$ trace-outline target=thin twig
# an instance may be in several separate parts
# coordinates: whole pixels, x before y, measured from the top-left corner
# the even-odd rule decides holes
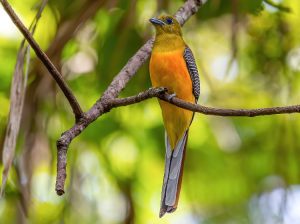
[[[227,65],[227,68],[225,73],[224,80],[229,77],[228,76],[229,72],[233,64],[235,57],[236,59],[238,49],[237,48],[237,36],[239,17],[238,0],[231,0],[231,5],[233,10],[232,15],[231,36],[231,42],[232,52],[231,57]]]
[[[63,92],[69,102],[69,103],[72,108],[76,118],[77,119],[81,118],[83,116],[83,112],[77,100],[65,81],[62,76],[44,52],[37,43],[28,30],[23,24],[13,10],[10,5],[6,0],[0,0],[0,1],[4,8],[7,13],[10,17],[13,22],[17,27],[23,35],[30,45],[35,52],[37,56],[43,63],[46,67],[57,83]]]
[[[261,108],[262,109],[223,109],[207,107],[200,105],[187,102],[176,97],[173,97],[169,102],[168,100],[170,96],[171,95],[167,93],[163,93],[159,98],[172,104],[185,109],[195,112],[207,115],[220,116],[237,116],[252,117],[269,115],[284,114],[299,113],[300,111],[300,105],[289,106],[283,107]]]

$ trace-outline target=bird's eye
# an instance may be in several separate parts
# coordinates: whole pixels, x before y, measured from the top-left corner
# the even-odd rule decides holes
[[[170,25],[171,24],[173,23],[173,19],[171,17],[167,17],[166,19],[166,23]]]

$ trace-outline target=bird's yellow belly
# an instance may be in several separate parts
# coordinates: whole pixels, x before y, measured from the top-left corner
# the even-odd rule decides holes
[[[193,94],[193,87],[191,78],[189,73],[181,50],[179,51],[157,53],[153,52],[151,57],[150,64],[150,76],[153,87],[167,87],[170,94],[175,93],[178,98],[195,104],[195,98]],[[183,137],[184,133],[189,127],[193,114],[193,112],[177,107],[171,104],[164,101],[159,100],[160,105],[162,110],[163,119],[165,128],[169,138],[172,149],[174,149],[179,139]]]

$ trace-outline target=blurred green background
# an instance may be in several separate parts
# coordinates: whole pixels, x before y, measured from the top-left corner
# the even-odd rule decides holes
[[[5,196],[0,202],[0,223],[40,223],[93,224],[141,223],[262,224],[300,224],[300,133],[299,129],[300,119],[298,114],[269,116],[253,118],[224,118],[197,114],[191,126],[180,201],[176,212],[158,219],[164,164],[164,129],[160,109],[156,99],[151,99],[135,105],[117,108],[102,116],[73,141],[68,150],[66,192],[62,197],[57,196],[55,190],[56,162],[56,142],[62,133],[74,125],[74,119],[70,106],[46,69],[32,53],[32,59],[23,116],[15,156],[5,192]],[[251,0],[209,0],[183,27],[184,39],[193,51],[198,66],[201,83],[200,105],[222,108],[257,108],[300,104],[300,0],[273,1]],[[95,103],[113,79],[132,56],[155,33],[148,19],[158,14],[174,14],[185,1],[123,0],[51,0],[46,7],[38,24],[35,38],[64,76],[85,112]],[[1,156],[9,110],[10,87],[18,49],[23,37],[0,6],[0,144]],[[147,62],[130,81],[120,97],[135,95],[151,87]],[[28,28],[37,11],[31,10],[40,0],[8,0]],[[1,173],[3,168],[1,157]]]

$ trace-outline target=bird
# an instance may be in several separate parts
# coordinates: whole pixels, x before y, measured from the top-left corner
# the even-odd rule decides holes
[[[200,95],[200,81],[195,59],[191,50],[183,40],[181,27],[176,18],[170,15],[162,15],[148,20],[155,26],[156,34],[150,59],[149,68],[150,77],[152,84],[152,88],[161,87],[166,87],[170,94],[169,101],[174,97],[193,103],[197,103]],[[161,219],[167,213],[172,213],[176,211],[178,204],[180,194],[185,157],[189,131],[190,126],[194,117],[194,112],[183,109],[164,101],[158,99],[161,108],[165,132],[165,145],[166,149],[165,160],[165,167],[161,197],[161,202],[159,216]]]

